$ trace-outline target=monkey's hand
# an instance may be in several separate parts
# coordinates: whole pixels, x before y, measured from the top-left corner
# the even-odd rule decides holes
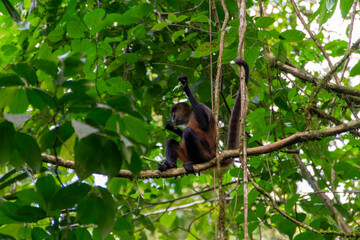
[[[158,170],[162,172],[162,171],[166,171],[167,169],[176,168],[177,168],[177,165],[169,162],[165,160],[159,164],[157,164],[157,166]]]
[[[178,81],[179,81],[184,85],[182,86],[187,86],[187,81],[188,79],[186,75],[182,75],[178,76]]]
[[[183,166],[185,169],[187,174],[195,174],[195,170],[193,166],[193,163],[190,161],[186,162],[185,163],[184,161]]]
[[[165,123],[164,127],[166,130],[170,130],[170,131],[174,130],[174,126],[172,120],[169,120]]]

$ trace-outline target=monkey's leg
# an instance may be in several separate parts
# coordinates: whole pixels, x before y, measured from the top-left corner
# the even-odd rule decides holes
[[[185,146],[189,161],[183,164],[184,168],[186,169],[188,173],[194,173],[193,164],[196,163],[202,163],[206,162],[210,160],[209,153],[210,155],[210,150],[208,144],[201,138],[190,128],[186,128],[183,132],[184,132],[183,137],[185,144]]]
[[[181,158],[183,157],[182,151],[180,145],[177,141],[173,139],[170,139],[166,141],[165,150],[166,160],[157,165],[158,170],[162,171],[166,171],[168,169],[173,168],[177,168],[176,162],[178,157]]]

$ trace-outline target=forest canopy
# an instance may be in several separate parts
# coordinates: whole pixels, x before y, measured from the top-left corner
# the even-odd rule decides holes
[[[1,0],[0,8],[0,239],[276,239],[346,239],[359,237],[360,203],[359,199],[360,115],[360,24],[358,0],[281,1],[225,0],[152,1],[146,0],[107,0],[103,1],[85,0]],[[212,109],[217,120],[217,157],[206,163],[195,165],[196,174],[187,174],[179,161],[177,168],[159,172],[156,167],[165,157],[165,141],[170,138],[180,140],[179,136],[164,129],[172,104],[188,101],[176,77],[180,75],[187,75],[190,88],[197,100]],[[242,113],[239,149],[226,150],[228,123],[238,88],[242,88]],[[250,79],[246,89],[242,70],[232,62],[238,58],[244,59],[250,67]],[[236,159],[234,165],[222,171],[216,171],[218,163],[232,157]],[[99,176],[106,176],[106,183],[98,183]]]

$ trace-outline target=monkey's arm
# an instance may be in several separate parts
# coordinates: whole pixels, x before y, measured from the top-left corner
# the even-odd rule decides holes
[[[180,129],[176,127],[174,127],[171,120],[168,120],[165,124],[164,128],[167,130],[171,131],[178,135],[178,136],[182,137],[183,133],[184,132]]]
[[[184,92],[185,92],[192,106],[195,117],[198,122],[201,129],[206,131],[210,128],[209,127],[210,122],[209,117],[205,110],[205,105],[201,103],[198,102],[193,95],[188,85],[187,80],[187,76],[183,75],[178,77],[178,80],[182,83]]]

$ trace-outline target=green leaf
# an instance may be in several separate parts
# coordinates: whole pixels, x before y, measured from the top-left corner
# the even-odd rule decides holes
[[[192,33],[188,35],[182,40],[184,41],[188,41],[192,39],[197,36],[198,36],[198,33]]]
[[[134,229],[134,225],[132,221],[133,220],[125,217],[118,217],[115,224],[114,229],[116,229],[118,231],[128,231]]]
[[[327,10],[331,10],[335,5],[336,4],[336,0],[326,0],[326,6]]]
[[[191,57],[192,51],[190,49],[186,49],[186,50],[181,51],[179,55],[177,56],[177,60],[180,61],[185,60]]]
[[[266,28],[273,24],[275,21],[275,19],[271,17],[259,17],[255,18],[255,23],[256,27],[261,28]]]
[[[112,112],[110,109],[106,108],[107,106],[104,108],[96,108],[92,109],[92,111],[87,114],[86,118],[89,119],[90,119],[98,124],[103,125],[105,125],[107,120],[109,119],[112,113]]]
[[[75,228],[75,233],[76,239],[88,240],[92,240],[92,237],[88,230],[85,228],[77,228],[76,230]]]
[[[55,181],[52,175],[48,175],[41,177],[37,180],[35,185],[37,190],[40,194],[46,203],[51,201],[59,187],[55,184]]]
[[[65,32],[63,28],[57,26],[55,29],[48,34],[48,37],[50,41],[55,43],[56,42],[60,41],[62,39]]]
[[[153,26],[151,30],[157,31],[155,30],[160,30],[168,26],[168,23],[166,22],[163,22],[159,23],[154,26]]]
[[[177,17],[175,17],[177,16],[173,14],[169,14],[168,19],[169,20],[174,23],[177,23],[182,21],[186,19],[187,18],[189,17],[185,15],[181,15]]]
[[[23,78],[27,81],[28,84],[32,85],[36,85],[38,80],[35,70],[27,64],[25,63],[20,63],[12,66],[12,70],[19,76]]]
[[[292,239],[294,234],[295,234],[296,229],[297,225],[295,223],[288,221],[290,220],[284,219],[278,225],[278,227],[279,231],[289,236],[290,239]]]
[[[132,116],[128,115],[129,116],[124,116],[122,119],[123,122],[126,130],[125,135],[131,138],[140,143],[144,144],[148,144],[149,140],[149,135],[148,137],[146,126],[144,122],[144,121],[141,120]]]
[[[170,20],[172,22],[176,22],[177,18],[175,14],[169,14],[168,16],[168,20]]]
[[[292,213],[294,212],[293,209],[292,209],[298,200],[300,196],[299,194],[296,194],[288,200],[285,205],[285,209],[288,213]]]
[[[248,199],[249,197],[248,203],[249,201],[249,205],[253,204],[256,199],[260,194],[256,189],[252,189],[249,194],[249,195]]]
[[[352,77],[356,76],[360,74],[360,61],[358,61],[358,63],[351,69],[350,73],[350,77]]]
[[[41,219],[44,219],[46,216],[46,212],[42,209],[37,207],[29,206],[20,206],[16,211],[15,213],[18,220],[25,222],[36,222]]]
[[[128,94],[132,92],[132,86],[130,82],[129,81],[125,81],[120,77],[113,77],[111,78],[106,80],[106,84],[110,85],[111,86],[107,88],[107,92],[112,95],[118,96],[121,93]]]
[[[26,89],[26,91],[29,103],[33,106],[32,107],[42,110],[43,109],[47,106],[51,107],[49,108],[53,108],[56,106],[55,103],[54,99],[46,92],[42,90],[38,89]]]
[[[326,50],[330,50],[331,52],[331,56],[342,56],[345,52],[347,50],[348,44],[346,41],[340,40],[335,40],[330,42],[326,44],[325,43],[324,49]]]
[[[39,227],[34,227],[31,232],[31,239],[34,240],[38,240],[51,239],[51,236],[43,229]]]
[[[287,90],[284,89],[279,91],[275,94],[274,101],[274,103],[281,109],[288,111],[291,111],[291,109],[288,105],[287,98],[286,99],[287,94]]]
[[[14,96],[13,100],[9,106],[10,108],[11,113],[17,114],[24,113],[27,109],[29,105],[25,89],[19,88],[16,92]]]
[[[140,20],[139,19],[136,15],[132,14],[129,10],[122,15],[117,13],[112,13],[108,15],[107,16],[104,21],[104,25],[107,26],[111,26],[115,24],[113,23],[117,23],[119,25],[131,25],[136,23]]]
[[[102,41],[99,45],[98,54],[101,56],[108,56],[112,55],[113,51],[109,43],[103,42]],[[77,72],[79,72],[78,70]]]
[[[306,35],[302,32],[298,30],[287,30],[283,32],[280,35],[281,38],[288,42],[297,42],[303,40]]]
[[[190,21],[193,22],[208,23],[209,21],[209,20],[208,16],[201,14],[197,14],[192,16]]]
[[[145,39],[147,38],[146,33],[147,31],[144,25],[140,24],[141,25],[138,25],[128,31],[128,35],[131,36],[132,39],[136,40]],[[124,48],[120,46],[122,45],[121,44],[117,45],[122,48]]]
[[[172,40],[175,41],[178,37],[183,36],[184,36],[185,32],[185,30],[182,30],[174,32],[172,36]]]
[[[97,217],[99,230],[103,238],[104,238],[109,235],[109,234],[112,230],[115,223],[115,218],[116,212],[115,207],[115,203],[111,195],[106,188],[96,187],[94,189],[98,195],[99,196],[96,200],[96,207],[95,209]]]
[[[139,156],[133,148],[132,151],[130,162],[129,170],[135,175],[136,175],[141,171],[141,167],[142,163],[140,158]]]
[[[29,206],[20,206],[15,203],[9,202],[4,202],[0,203],[0,209],[3,213],[7,217],[20,222],[37,222],[37,221],[46,217],[46,213],[43,209],[35,207]]]
[[[294,237],[294,240],[310,240],[308,239],[315,240],[325,240],[325,238],[318,234],[316,234],[312,232],[306,231],[307,232],[303,232],[298,234]]]
[[[113,229],[115,222],[115,213],[116,215],[115,205],[114,201],[111,195],[106,189],[99,187],[94,187],[94,193],[91,194],[79,203],[78,210],[78,214],[77,216],[81,224],[90,224],[97,223],[101,234],[104,239]],[[95,211],[89,211],[89,209],[93,209]]]
[[[55,63],[50,61],[38,59],[36,59],[32,61],[32,64],[43,71],[51,76],[55,79],[57,79],[58,73],[57,75],[58,69]]]
[[[99,169],[101,164],[103,154],[102,147],[101,149],[103,139],[99,136],[93,134],[87,137],[80,140],[75,149],[75,171],[80,179],[84,179],[90,176],[94,172]]]
[[[81,201],[79,203],[77,209],[77,219],[78,217],[80,223],[83,224],[93,224],[97,223],[97,219],[96,204],[97,195],[95,193],[91,193]],[[95,211],[89,211],[89,209],[94,209]]]
[[[79,17],[74,15],[70,18],[68,23],[67,24],[67,32],[69,36],[69,37],[74,38],[83,38],[85,35],[84,30],[85,32],[85,26],[84,28],[82,20]]]
[[[111,140],[107,140],[103,148],[104,153],[102,161],[104,168],[106,174],[111,177],[114,177],[118,175],[122,164],[122,155],[117,146],[116,143]]]
[[[340,0],[340,7],[342,18],[346,18],[353,4],[354,0]]]
[[[237,55],[237,51],[236,48],[225,48],[224,51],[223,60],[223,64],[229,63],[235,59],[236,59]]]
[[[97,28],[102,24],[103,20],[104,15],[105,17],[105,10],[101,8],[97,8],[93,10],[86,13],[86,14],[84,17],[84,21],[88,28],[90,28],[92,35],[102,29],[101,28]],[[93,30],[96,29],[96,31]]]
[[[66,141],[73,135],[74,131],[73,127],[72,127],[71,123],[68,122],[51,130],[50,131],[48,130],[43,133],[40,139],[40,145],[42,150],[48,149],[52,149],[54,146],[58,147],[62,145],[62,143]],[[57,136],[58,139],[55,146],[55,136]]]
[[[19,223],[18,221],[13,219],[9,217],[1,211],[1,207],[0,210],[0,224],[4,225],[6,224],[10,224]],[[1,233],[0,232],[0,237],[2,237]],[[3,230],[2,233],[4,233]],[[1,202],[0,204],[1,206]]]
[[[11,156],[15,148],[15,141],[16,143],[15,136],[15,130],[13,126],[10,122],[6,121],[0,123],[0,166],[2,166],[9,161],[10,161]]]
[[[178,22],[176,23],[181,22],[184,20],[188,18],[189,17],[185,15],[181,15],[179,16],[178,16],[175,22]]]
[[[0,87],[6,86],[4,87],[13,86],[24,86],[25,84],[18,76],[14,75],[10,75],[6,76],[0,77]]]
[[[197,48],[194,53],[194,58],[198,58],[210,55],[210,43],[208,42],[206,42],[197,47]],[[218,43],[212,43],[211,46],[211,52],[214,53],[218,51],[220,46],[219,45]]]
[[[118,97],[117,97],[108,101],[107,104],[116,110],[120,112],[126,113],[137,116],[137,115],[134,111],[132,103],[127,96],[120,96]]]
[[[77,182],[74,183],[69,185],[65,187],[59,189],[59,190],[52,199],[52,209],[57,210],[72,208],[74,205],[79,203],[83,198],[87,196],[91,189],[91,186],[85,183]]]
[[[64,76],[69,77],[76,77],[79,72],[82,72],[85,64],[84,63],[81,59],[84,57],[83,54],[79,54],[81,53],[67,57],[64,61]]]
[[[256,207],[256,213],[257,217],[258,217],[262,220],[264,219],[266,211],[266,208],[264,203],[259,203]]]
[[[332,15],[334,14],[335,10],[336,4],[333,4],[333,0],[321,0],[320,3],[320,5],[318,9],[313,15],[319,14],[319,20],[318,20],[320,27],[329,20]],[[332,8],[329,7],[333,6],[332,7]]]
[[[1,47],[1,51],[2,51],[4,56],[10,56],[14,54],[18,51],[18,47],[17,49],[16,44],[15,46],[11,44],[6,44]]]
[[[15,137],[16,141],[16,148],[22,158],[35,172],[39,172],[42,164],[41,152],[39,147],[37,143],[33,137],[24,133],[16,133]]]
[[[152,16],[153,12],[154,6],[153,4],[145,3],[141,4],[137,4],[134,8],[132,8],[125,13],[126,16],[131,16],[131,15],[135,16],[140,20],[146,18],[150,16]]]
[[[7,87],[5,88],[0,88],[0,108],[2,108],[6,107],[10,104],[11,104],[19,88],[17,87]]]

